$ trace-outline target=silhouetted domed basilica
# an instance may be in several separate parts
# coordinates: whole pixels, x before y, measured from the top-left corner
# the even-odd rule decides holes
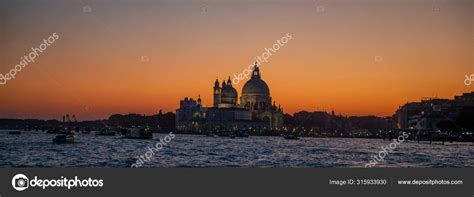
[[[255,65],[252,72],[251,79],[246,82],[242,89],[242,94],[240,98],[240,105],[238,102],[238,91],[233,86],[229,76],[227,81],[223,80],[221,85],[216,78],[213,90],[213,107],[203,107],[200,98],[196,101],[193,99],[186,98],[180,101],[180,107],[177,111],[176,116],[176,126],[178,130],[185,131],[214,131],[259,130],[273,130],[281,128],[283,124],[283,110],[272,101],[269,88],[265,81],[261,78],[259,67]]]

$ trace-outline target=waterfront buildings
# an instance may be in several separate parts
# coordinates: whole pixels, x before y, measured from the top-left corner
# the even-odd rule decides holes
[[[424,98],[419,102],[411,102],[399,107],[394,116],[397,123],[397,127],[403,129],[409,128],[414,129],[419,129],[438,130],[438,123],[444,121],[455,122],[458,118],[461,111],[465,109],[474,107],[474,92],[469,93],[465,93],[460,96],[455,96],[454,99],[425,98]]]

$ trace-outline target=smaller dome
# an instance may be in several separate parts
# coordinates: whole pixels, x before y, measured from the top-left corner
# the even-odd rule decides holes
[[[227,86],[222,89],[221,98],[237,98],[238,94],[236,90],[236,89],[231,86]]]
[[[236,89],[231,86],[226,86],[222,89],[221,96],[221,102],[224,103],[236,104],[237,99],[238,95]]]

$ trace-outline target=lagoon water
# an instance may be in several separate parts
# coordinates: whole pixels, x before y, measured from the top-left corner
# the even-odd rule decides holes
[[[148,167],[246,167],[269,168],[281,167],[288,168],[342,168],[363,167],[372,157],[381,151],[381,146],[388,146],[391,142],[386,140],[372,139],[324,138],[302,138],[298,140],[287,140],[280,137],[269,137],[251,136],[247,138],[210,137],[197,135],[176,135],[169,144],[154,155],[152,160],[143,166]],[[0,130],[0,167],[102,167],[106,168],[129,167],[136,162],[138,156],[145,154],[147,147],[153,146],[168,134],[155,134],[152,140],[125,139],[118,136],[97,136],[93,134],[76,134],[76,144],[52,144],[52,138],[56,135],[32,131],[22,131],[22,135],[11,135],[5,130]],[[474,143],[447,143],[443,145],[439,143],[434,144],[410,142],[404,142],[397,147],[394,152],[387,155],[384,163],[380,163],[375,167],[474,167]]]

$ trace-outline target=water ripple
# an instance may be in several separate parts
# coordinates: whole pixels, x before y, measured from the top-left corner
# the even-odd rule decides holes
[[[253,167],[264,168],[273,167],[296,168],[340,168],[363,167],[373,156],[381,151],[381,146],[388,146],[390,141],[375,139],[314,138],[303,138],[297,141],[287,140],[280,137],[262,137],[252,136],[248,138],[215,138],[191,135],[177,135],[172,141],[155,155],[151,161],[146,163],[144,167]],[[118,136],[98,136],[86,134],[76,134],[77,143],[60,145],[51,143],[54,135],[38,132],[24,132],[20,135],[9,135],[7,131],[0,131],[0,167],[96,167],[103,168],[128,167],[136,161],[136,157],[144,154],[148,146],[152,147],[167,134],[154,134],[153,140],[142,140],[124,139]],[[379,163],[376,167],[474,167],[474,153],[472,143],[434,144],[407,142],[401,144],[385,158],[385,163]]]

